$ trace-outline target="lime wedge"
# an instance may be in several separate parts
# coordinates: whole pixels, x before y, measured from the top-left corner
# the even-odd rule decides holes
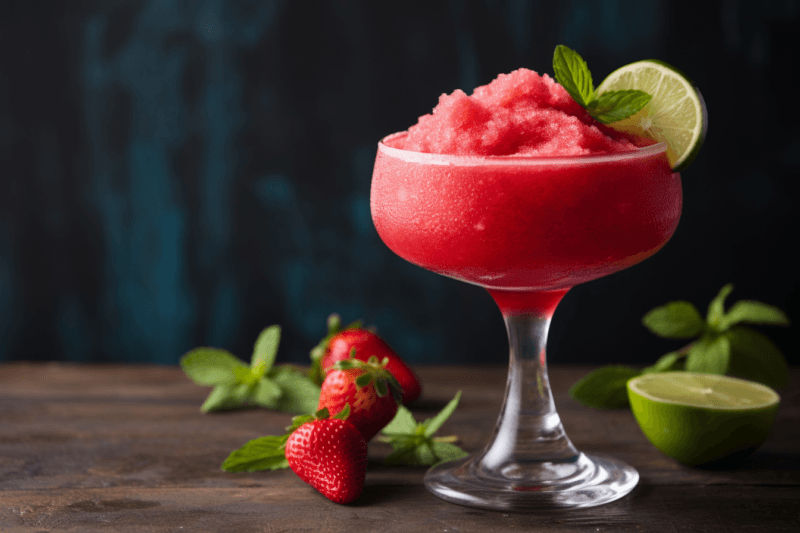
[[[774,390],[762,384],[726,376],[685,372],[668,372],[642,375],[630,380],[627,385],[629,399],[634,416],[647,439],[666,455],[688,465],[699,465],[725,459],[739,459],[747,456],[765,441],[772,427],[780,399]]]
[[[644,60],[624,66],[611,73],[600,85],[597,90],[598,95],[608,91],[634,89],[645,91],[652,96],[650,102],[639,112],[626,119],[608,124],[611,128],[641,137],[645,137],[667,144],[667,155],[672,167],[676,172],[684,170],[700,150],[707,128],[707,110],[701,94],[694,85],[682,72],[663,62],[656,60]]]

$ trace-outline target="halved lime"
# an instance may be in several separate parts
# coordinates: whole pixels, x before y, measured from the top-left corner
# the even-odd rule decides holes
[[[685,169],[698,152],[706,134],[708,117],[705,103],[700,93],[691,81],[682,72],[666,63],[656,60],[644,60],[624,66],[611,73],[600,85],[597,90],[598,95],[608,91],[634,89],[645,91],[652,96],[650,102],[639,112],[626,119],[608,124],[612,128],[641,137],[645,137],[667,144],[667,155],[673,169],[677,172]]]
[[[720,460],[746,457],[766,440],[774,421],[780,399],[774,390],[762,384],[726,376],[685,372],[643,374],[630,380],[627,385],[630,404],[635,417],[647,439],[664,453],[685,464],[698,465]]]

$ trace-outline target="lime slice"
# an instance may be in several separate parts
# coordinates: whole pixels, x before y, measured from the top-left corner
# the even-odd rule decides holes
[[[611,73],[600,85],[597,90],[598,95],[608,91],[634,89],[645,91],[653,97],[642,110],[628,118],[608,125],[614,129],[641,137],[645,137],[667,144],[667,155],[673,169],[677,172],[685,169],[699,151],[707,131],[707,111],[702,96],[695,86],[682,72],[663,62],[656,60],[644,60],[624,66]]]
[[[774,390],[762,384],[726,376],[685,372],[668,372],[642,375],[630,380],[627,385],[629,399],[634,415],[647,439],[668,456],[688,465],[699,465],[723,459],[736,459],[746,457],[766,440],[773,423],[780,399]]]

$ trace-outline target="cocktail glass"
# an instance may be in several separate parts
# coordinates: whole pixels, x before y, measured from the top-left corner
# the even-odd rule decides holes
[[[634,468],[614,458],[587,455],[578,451],[566,435],[554,405],[547,374],[545,347],[550,320],[560,300],[572,286],[604,276],[638,263],[658,251],[675,232],[682,208],[681,182],[668,163],[664,143],[622,153],[563,157],[493,156],[454,156],[405,151],[394,146],[405,133],[386,137],[379,145],[371,187],[371,212],[376,229],[387,246],[402,258],[429,270],[486,288],[503,313],[510,346],[510,365],[504,401],[494,432],[483,450],[465,459],[435,466],[425,475],[425,487],[440,498],[463,505],[500,510],[533,510],[588,507],[611,502],[632,491],[640,477]]]

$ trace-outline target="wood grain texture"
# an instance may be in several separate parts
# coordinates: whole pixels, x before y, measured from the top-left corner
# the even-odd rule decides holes
[[[199,406],[209,390],[192,384],[178,368],[147,366],[101,366],[9,364],[0,366],[0,532],[64,531],[217,531],[236,532],[323,531],[434,531],[465,532],[520,531],[785,532],[800,530],[800,371],[792,370],[792,386],[782,392],[783,400],[773,434],[766,444],[735,470],[707,470],[685,467],[662,455],[645,440],[628,410],[598,411],[581,406],[567,397],[568,386],[591,369],[587,367],[549,369],[557,405],[568,434],[582,451],[615,455],[636,467],[643,478],[630,496],[605,506],[575,512],[532,515],[482,511],[449,504],[430,495],[421,484],[425,468],[384,467],[380,462],[389,452],[388,445],[370,443],[370,460],[364,494],[354,505],[342,506],[329,502],[288,471],[230,474],[218,468],[228,453],[254,437],[282,432],[291,415],[256,409],[210,415],[200,414]],[[426,391],[412,410],[419,419],[433,415],[459,390],[464,390],[461,406],[442,429],[443,434],[459,434],[464,448],[472,452],[482,446],[492,428],[500,406],[505,379],[504,367],[419,367]]]

